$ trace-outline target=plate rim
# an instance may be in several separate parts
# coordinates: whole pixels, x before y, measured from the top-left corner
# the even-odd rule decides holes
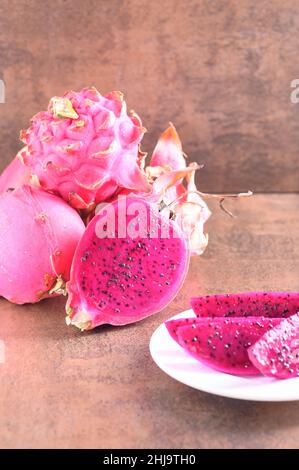
[[[271,398],[267,398],[267,396],[261,397],[251,398],[243,396],[236,396],[236,394],[222,391],[217,392],[209,387],[202,386],[198,387],[193,384],[190,384],[187,380],[183,378],[179,378],[170,370],[162,364],[156,360],[156,354],[153,349],[153,346],[156,338],[164,327],[166,331],[165,321],[167,321],[185,317],[188,315],[194,316],[194,313],[192,309],[187,309],[163,321],[155,330],[152,334],[150,340],[149,344],[149,348],[152,359],[155,363],[162,371],[173,379],[191,388],[207,393],[214,395],[232,399],[239,400],[257,402],[271,402],[273,403],[297,401],[299,400],[299,390],[298,393],[298,397],[294,398],[293,396],[289,397],[285,397],[275,399]],[[230,375],[218,371],[211,368],[216,375],[220,374],[223,375]],[[294,378],[292,379],[287,379],[287,383],[290,380],[295,380],[299,382],[299,378]],[[190,357],[187,352],[185,351],[186,357]],[[170,336],[169,337],[170,341],[174,341]],[[253,376],[251,380],[255,380]],[[256,376],[260,378],[262,376]]]

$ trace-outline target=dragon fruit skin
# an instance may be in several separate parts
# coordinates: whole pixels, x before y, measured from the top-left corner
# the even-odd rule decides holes
[[[85,229],[83,222],[77,212],[65,203],[62,199],[38,189],[25,185],[14,191],[7,192],[0,196],[0,225],[1,229],[0,246],[0,295],[14,303],[20,304],[37,302],[43,298],[58,294],[63,292],[64,282],[69,279],[71,263],[75,249]]]
[[[17,188],[25,184],[29,184],[31,176],[29,168],[25,167],[21,162],[17,155],[12,161],[4,170],[0,176],[0,194],[1,194],[9,190]]]
[[[278,317],[285,318],[295,314],[299,309],[299,293],[279,292],[246,292],[235,294],[223,294],[194,297],[190,299],[191,306],[195,314],[199,317],[235,317],[250,316]]]
[[[262,338],[249,348],[248,353],[250,359],[253,365],[264,375],[281,379],[285,379],[299,377],[299,313],[283,320],[279,325],[264,334]]]
[[[260,375],[259,370],[253,365],[248,356],[248,348],[262,337],[261,336],[281,322],[279,318],[250,317],[242,318],[233,318],[218,317],[214,318],[198,318],[196,323],[178,327],[177,332],[178,343],[189,353],[196,359],[208,366],[225,373],[244,376],[255,375]]]
[[[129,117],[126,110],[126,105],[121,92],[112,92],[103,96],[93,87],[83,89],[79,92],[68,91],[63,97],[54,97],[49,101],[48,111],[36,114],[32,119],[30,128],[21,132],[21,139],[26,145],[19,154],[22,163],[30,169],[31,175],[35,176],[42,188],[60,196],[76,209],[93,210],[96,204],[112,197],[119,188],[125,188],[146,193],[149,189],[148,182],[142,167],[144,154],[139,152],[139,144],[145,131],[137,114],[131,111]]]
[[[152,167],[168,167],[172,170],[179,170],[186,167],[185,157],[182,150],[182,144],[175,127],[172,123],[169,123],[169,127],[162,133],[154,150],[151,158],[150,165]]]
[[[153,192],[162,196],[162,200],[165,205],[171,205],[171,209],[174,213],[176,222],[179,224],[188,239],[191,255],[199,255],[203,253],[208,243],[208,237],[204,232],[204,225],[211,213],[207,205],[197,192],[197,188],[195,182],[195,171],[201,167],[196,162],[190,162],[187,168],[186,161],[186,156],[183,151],[181,141],[174,125],[170,123],[168,128],[162,133],[151,157],[150,166],[145,169],[149,179],[156,177],[156,179],[153,183]],[[188,186],[184,186],[183,181],[185,177]]]
[[[189,253],[187,244],[178,227],[173,221],[165,218],[156,210],[156,206],[143,199],[131,196],[120,198],[111,204],[106,205],[103,212],[99,212],[89,224],[78,246],[72,263],[71,280],[67,283],[68,299],[66,308],[68,324],[73,324],[82,330],[90,329],[105,323],[116,325],[122,325],[138,321],[161,310],[172,300],[182,285],[189,266]],[[99,238],[99,227],[105,228],[106,220],[115,222],[115,226],[111,231],[107,224],[105,237]],[[134,238],[128,230],[135,225],[145,229]],[[169,237],[162,236],[164,229],[169,229]]]

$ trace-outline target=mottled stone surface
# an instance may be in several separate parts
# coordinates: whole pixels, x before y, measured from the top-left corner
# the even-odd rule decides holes
[[[6,104],[0,104],[0,169],[13,157],[20,146],[18,139],[19,130],[27,125],[31,116],[46,106],[50,96],[62,94],[68,88],[76,89],[93,84],[104,94],[112,89],[122,89],[128,98],[128,105],[140,113],[149,132],[144,141],[144,148],[150,152],[159,134],[171,119],[175,123],[184,142],[184,148],[190,157],[207,165],[199,176],[203,190],[226,191],[252,189],[259,191],[298,191],[299,106],[290,103],[291,81],[298,77],[298,44],[299,22],[298,2],[294,0],[262,0],[258,2],[251,0],[154,0],[150,2],[143,0],[85,0],[0,0],[0,78],[6,82]]]
[[[1,333],[0,339],[5,341],[6,362],[0,366],[0,447],[41,447],[164,448],[215,448],[278,448],[299,447],[299,402],[281,403],[260,403],[232,400],[206,394],[185,386],[164,374],[151,360],[148,344],[153,331],[162,321],[188,307],[188,298],[194,294],[252,290],[299,290],[299,195],[260,195],[237,204],[230,204],[238,218],[232,220],[214,208],[214,215],[209,223],[210,245],[204,256],[193,259],[188,277],[182,290],[173,303],[161,313],[138,324],[120,328],[102,327],[84,334],[64,324],[64,299],[60,298],[44,301],[33,306],[15,306],[2,299],[0,303]]]

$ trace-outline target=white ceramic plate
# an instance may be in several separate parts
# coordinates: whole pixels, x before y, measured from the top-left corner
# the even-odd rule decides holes
[[[167,374],[180,382],[199,390],[217,395],[238,399],[260,401],[288,401],[299,400],[299,378],[284,380],[278,380],[262,376],[248,377],[243,377],[235,376],[219,372],[202,364],[187,353],[174,341],[168,333],[164,324],[161,324],[154,333],[151,338],[150,345],[150,351],[153,359],[160,368]],[[170,318],[173,319],[194,316],[193,310],[189,310]]]

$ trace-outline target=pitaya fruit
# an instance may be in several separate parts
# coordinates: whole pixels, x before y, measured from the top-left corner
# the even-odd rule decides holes
[[[264,375],[281,379],[299,377],[299,313],[281,321],[279,325],[264,334],[265,335],[252,346],[248,350],[249,357],[253,365]]]
[[[32,119],[30,128],[21,132],[21,139],[26,145],[23,150],[19,153],[19,157],[38,181],[42,188],[61,196],[71,205],[77,209],[93,210],[96,204],[113,196],[119,188],[127,188],[134,191],[147,192],[149,187],[143,168],[144,153],[139,153],[139,144],[145,131],[137,114],[132,111],[128,117],[122,92],[112,92],[103,96],[93,87],[83,89],[77,93],[72,91],[68,92],[62,97],[55,97],[51,99],[47,111],[36,114]]]
[[[25,185],[14,191],[7,192],[0,196],[0,227],[1,231],[0,244],[0,295],[12,302],[19,304],[36,302],[46,297],[63,293],[65,287],[65,283],[69,278],[71,264],[75,249],[86,228],[77,212],[65,203],[62,199],[36,188]]]
[[[258,375],[260,372],[250,361],[247,350],[250,346],[260,339],[263,334],[281,322],[279,318],[249,317],[245,318],[231,318],[219,317],[217,318],[203,318],[197,319],[196,323],[190,324],[186,326],[179,326],[176,331],[179,344],[198,360],[207,365],[222,372],[237,375]],[[173,325],[166,325],[169,329],[173,329]]]
[[[236,317],[249,316],[280,317],[284,318],[295,314],[299,309],[299,293],[279,292],[246,292],[237,294],[223,294],[194,297],[190,299],[190,303],[193,310],[198,317]]]
[[[15,189],[25,184],[29,183],[31,178],[30,169],[24,166],[21,162],[17,155],[12,161],[4,170],[0,176],[0,194],[1,194],[9,190]]]
[[[161,310],[172,300],[183,283],[189,264],[189,253],[187,244],[178,226],[174,222],[157,211],[157,206],[141,198],[132,196],[121,198],[103,207],[89,224],[78,246],[72,263],[71,278],[67,285],[69,296],[66,307],[68,324],[72,324],[83,330],[90,329],[102,324],[122,325],[138,321]]]

